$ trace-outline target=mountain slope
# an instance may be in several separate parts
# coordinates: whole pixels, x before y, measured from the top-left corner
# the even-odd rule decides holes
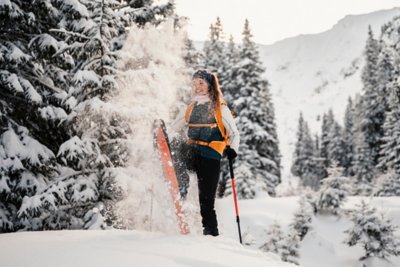
[[[289,172],[293,150],[299,112],[302,111],[313,132],[319,132],[322,114],[332,107],[338,121],[342,122],[348,96],[354,96],[357,92],[361,92],[361,71],[363,64],[362,54],[367,37],[368,25],[371,25],[376,37],[380,35],[380,27],[395,16],[400,14],[400,8],[389,9],[361,15],[349,15],[341,20],[329,30],[318,34],[302,35],[280,41],[268,46],[260,45],[260,55],[267,69],[266,76],[271,84],[271,90],[275,104],[279,138],[283,158],[284,178],[290,176]]]

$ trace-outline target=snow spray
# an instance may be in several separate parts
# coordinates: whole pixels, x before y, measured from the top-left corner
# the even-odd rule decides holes
[[[119,113],[129,120],[132,133],[128,138],[131,156],[127,168],[122,169],[117,180],[126,193],[125,199],[119,203],[117,212],[123,220],[123,225],[130,229],[179,233],[172,204],[170,204],[167,186],[163,180],[161,167],[154,149],[153,142],[152,125],[155,119],[162,119],[168,123],[174,118],[173,109],[177,110],[180,97],[186,90],[190,90],[190,76],[183,60],[184,42],[185,32],[181,30],[175,30],[173,21],[168,21],[157,26],[148,26],[144,28],[131,28],[122,51],[122,58],[118,66],[121,71],[119,78],[120,93],[110,101],[117,108]]]

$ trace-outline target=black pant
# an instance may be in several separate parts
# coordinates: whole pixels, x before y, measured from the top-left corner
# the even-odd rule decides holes
[[[214,207],[215,200],[217,187],[218,182],[220,173],[220,161],[203,157],[196,155],[195,158],[194,166],[198,181],[199,197],[200,207],[200,211],[202,218],[202,224],[205,232],[211,231],[214,235],[218,235],[218,227],[216,215]]]

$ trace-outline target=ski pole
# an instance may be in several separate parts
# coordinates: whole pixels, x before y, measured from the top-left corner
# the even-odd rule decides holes
[[[234,179],[233,164],[232,160],[229,160],[230,173],[231,177],[231,181],[233,193],[234,203],[235,207],[236,219],[238,227],[238,231],[240,243],[242,244],[242,239],[240,225],[239,213],[237,200],[236,189]]]

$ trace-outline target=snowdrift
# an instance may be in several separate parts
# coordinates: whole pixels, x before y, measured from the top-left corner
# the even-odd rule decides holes
[[[86,231],[77,230],[69,231],[25,232],[0,235],[0,258],[1,266],[8,267],[21,267],[25,266],[34,267],[71,267],[89,267],[93,266],[100,267],[146,266],[183,267],[191,266],[196,267],[249,266],[292,267],[296,265],[281,262],[277,257],[271,254],[267,254],[242,246],[236,241],[228,238],[190,235],[185,236],[135,231],[111,230],[100,230]]]

